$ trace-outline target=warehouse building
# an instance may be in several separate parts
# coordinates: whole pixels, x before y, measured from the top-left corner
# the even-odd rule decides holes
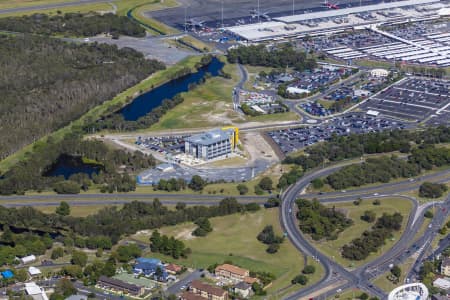
[[[207,161],[215,158],[226,157],[234,151],[238,141],[238,129],[235,127],[227,127],[220,129],[216,129],[203,133],[191,136],[185,140],[185,153],[197,159],[205,160]]]

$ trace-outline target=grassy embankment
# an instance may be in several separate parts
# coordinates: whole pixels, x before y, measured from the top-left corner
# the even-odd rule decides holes
[[[208,79],[206,83],[201,85],[190,91],[183,94],[184,102],[173,109],[164,115],[157,124],[153,125],[150,129],[155,131],[160,130],[188,128],[196,128],[220,126],[232,123],[252,122],[285,121],[298,119],[295,113],[291,112],[279,114],[263,115],[255,117],[244,117],[233,111],[231,94],[233,89],[239,80],[239,75],[236,65],[226,63],[223,70],[232,76],[231,80],[220,77],[215,77]]]
[[[267,225],[273,225],[276,233],[281,236],[282,232],[278,218],[278,209],[269,209],[254,213],[236,214],[228,216],[212,218],[211,222],[214,230],[208,236],[200,238],[191,236],[191,232],[196,226],[190,223],[167,227],[160,229],[161,233],[183,240],[188,248],[192,248],[192,254],[186,259],[174,260],[178,263],[197,268],[205,268],[215,263],[221,263],[226,260],[230,260],[235,264],[256,271],[266,271],[275,274],[277,278],[268,290],[269,294],[290,285],[290,280],[301,272],[304,260],[300,253],[286,239],[282,244],[279,251],[275,254],[269,254],[264,250],[268,247],[256,239],[257,234]],[[135,234],[133,238],[147,243],[151,232]],[[316,264],[316,272],[311,276],[309,283],[316,281],[322,276],[323,272]],[[148,253],[147,256],[159,257],[165,261],[174,261],[172,258],[154,253]]]
[[[201,57],[197,56],[192,56],[181,61],[175,65],[171,66],[166,69],[153,74],[136,85],[126,90],[119,94],[111,100],[105,102],[89,111],[80,118],[72,122],[67,126],[60,129],[42,138],[36,142],[25,147],[19,151],[0,162],[0,173],[4,172],[10,168],[19,161],[26,158],[27,153],[32,151],[34,146],[42,145],[45,144],[47,137],[51,136],[56,139],[61,139],[66,134],[70,132],[75,128],[83,126],[87,120],[95,120],[108,113],[111,107],[119,105],[125,105],[133,98],[143,92],[163,84],[170,80],[177,72],[185,67],[193,69],[195,64],[199,62]]]
[[[334,206],[337,210],[342,211],[346,216],[354,221],[353,225],[340,233],[337,240],[333,240],[313,241],[310,239],[319,251],[332,258],[345,267],[356,267],[368,262],[388,251],[400,238],[407,223],[412,206],[411,202],[403,198],[380,198],[381,205],[373,205],[373,199],[363,200],[360,205],[355,205],[351,202],[345,203],[328,204],[330,208]],[[343,258],[340,252],[343,246],[350,243],[353,239],[361,237],[363,232],[370,229],[374,224],[363,221],[360,218],[366,210],[370,210],[375,211],[378,219],[383,213],[387,213],[391,214],[395,212],[400,212],[403,216],[402,230],[393,233],[393,239],[386,240],[386,244],[381,247],[377,252],[370,255],[366,259],[359,261],[353,261]]]
[[[386,292],[390,292],[391,291],[395,288],[403,284],[405,281],[406,276],[413,265],[415,260],[413,258],[409,258],[408,260],[400,265],[399,266],[402,272],[398,284],[395,284],[387,278],[390,273],[391,272],[387,272],[381,275],[373,281],[374,284],[379,287]]]

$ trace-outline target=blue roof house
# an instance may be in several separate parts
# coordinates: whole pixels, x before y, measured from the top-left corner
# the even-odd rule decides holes
[[[14,275],[12,271],[8,269],[9,270],[6,270],[0,273],[4,279],[10,279],[14,277]]]
[[[152,258],[137,258],[136,260],[136,264],[134,265],[133,270],[134,274],[139,275],[137,274],[142,274],[148,277],[152,277],[156,280],[161,281],[167,281],[168,274],[167,273],[164,266],[161,262],[160,260]],[[162,270],[162,275],[158,278],[155,273],[158,268]]]

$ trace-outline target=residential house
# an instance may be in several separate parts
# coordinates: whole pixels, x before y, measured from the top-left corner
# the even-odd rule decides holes
[[[434,281],[433,282],[433,286],[440,289],[445,290],[450,290],[450,279],[448,278],[438,278]]]
[[[164,266],[161,262],[160,260],[152,258],[137,258],[136,263],[133,267],[133,272],[137,275],[142,274],[149,277],[151,276],[156,280],[163,281],[167,281],[167,279],[168,275]],[[156,274],[158,267],[160,270],[160,274],[158,277]]]
[[[198,280],[193,280],[190,287],[190,292],[199,296],[200,296],[205,299],[212,300],[227,300],[228,298],[228,292],[224,290],[221,288],[210,285],[202,282]]]
[[[127,283],[117,279],[111,278],[105,276],[101,276],[98,281],[97,284],[100,288],[112,290],[116,292],[127,294],[129,294],[133,296],[140,296],[144,293],[144,289],[143,287],[132,284]]]
[[[176,274],[180,273],[182,271],[182,267],[178,265],[174,264],[171,263],[171,264],[166,265],[165,268],[168,273],[171,274],[175,275]]]
[[[238,295],[239,295],[244,298],[247,298],[253,295],[252,285],[244,282],[243,281],[238,283],[233,287],[233,292]]]
[[[447,257],[443,259],[441,265],[441,274],[445,276],[450,276],[450,257]]]
[[[186,292],[186,291],[182,293],[180,297],[180,300],[203,300],[206,299],[201,296],[196,294],[195,294],[191,292]]]
[[[224,265],[220,265],[215,268],[215,272],[216,276],[218,276],[230,279],[242,281],[243,280],[247,277],[249,277],[250,273],[249,270],[245,269],[229,264],[222,264]]]

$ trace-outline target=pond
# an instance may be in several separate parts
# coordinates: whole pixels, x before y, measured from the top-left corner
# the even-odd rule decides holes
[[[146,115],[161,104],[164,99],[171,99],[177,94],[188,91],[191,84],[197,84],[201,82],[207,73],[211,74],[211,76],[218,76],[224,65],[220,60],[215,57],[213,57],[212,61],[207,65],[201,68],[196,72],[187,75],[164,84],[141,95],[134,99],[131,103],[127,105],[118,112],[122,115],[125,120],[130,121],[135,121],[141,117]]]
[[[94,173],[97,174],[103,168],[102,165],[91,163],[84,163],[81,157],[77,156],[73,156],[62,154],[58,159],[49,169],[44,175],[47,176],[64,176],[65,179],[68,179],[71,175],[79,173],[87,174],[90,178]]]

